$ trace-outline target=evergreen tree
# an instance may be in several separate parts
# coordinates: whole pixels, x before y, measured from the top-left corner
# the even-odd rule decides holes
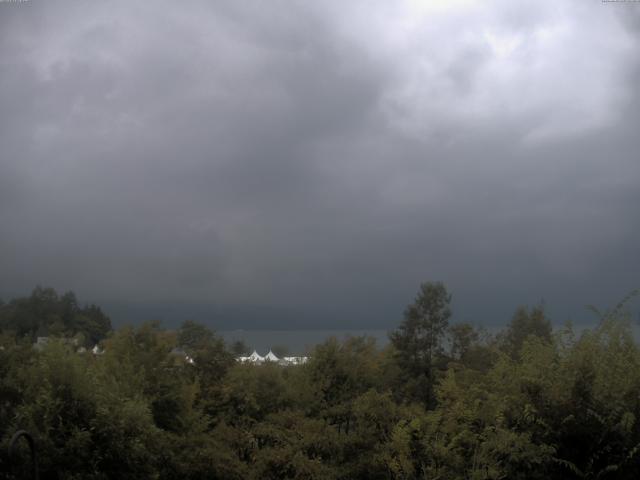
[[[434,371],[437,362],[441,357],[443,350],[442,342],[448,326],[448,321],[451,315],[450,303],[451,296],[441,282],[427,282],[422,284],[413,304],[408,306],[404,314],[404,320],[397,330],[390,334],[390,339],[395,349],[395,357],[397,362],[404,374],[404,381],[410,396],[423,402],[429,406],[433,406],[433,386],[435,379]]]

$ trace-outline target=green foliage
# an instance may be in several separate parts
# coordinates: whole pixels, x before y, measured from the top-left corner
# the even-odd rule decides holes
[[[390,336],[391,342],[395,348],[395,358],[403,374],[402,381],[404,385],[403,393],[413,399],[421,401],[429,406],[433,406],[434,397],[433,390],[436,378],[435,368],[443,353],[443,339],[446,333],[451,312],[450,308],[451,296],[447,291],[445,286],[439,282],[434,283],[428,282],[422,284],[414,303],[408,306],[404,314],[404,320],[396,331],[392,332]]]
[[[451,338],[450,355],[452,359],[462,361],[466,358],[471,350],[479,341],[479,334],[470,323],[460,323],[449,326],[449,334]]]
[[[26,337],[33,341],[38,336],[73,337],[79,334],[83,339],[86,346],[91,347],[106,337],[112,331],[110,320],[99,307],[92,305],[80,307],[73,292],[68,292],[59,296],[53,288],[36,287],[29,297],[14,299],[5,304],[0,303],[0,332],[10,332],[18,338]]]
[[[204,348],[216,340],[215,334],[207,327],[199,323],[189,320],[183,322],[183,323],[178,331],[178,343],[180,346],[192,351]]]
[[[379,374],[379,355],[375,347],[375,340],[368,337],[352,337],[341,343],[336,338],[331,338],[316,347],[312,353],[310,362],[304,368],[308,383],[306,390],[307,409],[315,414],[320,416],[337,427],[340,432],[343,428],[348,433],[351,424],[354,399],[359,395],[376,386]]]
[[[223,404],[227,421],[231,424],[252,424],[257,421],[261,421],[268,415],[289,408],[293,403],[294,397],[289,385],[284,377],[282,368],[277,365],[269,363],[257,369],[253,365],[241,364],[237,365],[229,371],[224,383],[224,389],[221,400]]]
[[[530,311],[525,307],[521,306],[516,310],[506,331],[502,337],[503,349],[514,357],[518,355],[526,339],[530,336],[534,336],[547,341],[551,341],[552,331],[552,327],[550,321],[546,318],[543,306],[537,306]]]
[[[4,330],[0,335],[0,479],[15,478],[27,457],[9,459],[6,448],[10,437],[18,429],[28,429],[37,439],[42,479],[284,479],[309,480],[442,479],[636,479],[640,473],[640,351],[621,306],[605,314],[596,328],[577,335],[569,325],[553,332],[541,308],[518,310],[504,332],[493,339],[464,323],[448,327],[450,297],[442,284],[424,284],[389,346],[381,351],[371,338],[328,339],[313,350],[309,362],[299,366],[237,364],[225,342],[206,326],[186,321],[177,332],[164,330],[156,321],[118,329],[102,341],[105,354],[82,353],[62,336],[34,350],[31,339],[39,328],[57,329],[65,335],[86,334],[74,297],[38,288],[32,297],[0,305]],[[429,388],[421,391],[416,378]]]

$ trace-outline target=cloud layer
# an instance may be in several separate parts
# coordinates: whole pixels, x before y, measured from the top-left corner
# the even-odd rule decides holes
[[[173,302],[202,313],[210,305],[220,325],[273,327],[284,323],[301,327],[344,326],[357,327],[392,326],[422,280],[443,280],[454,294],[457,318],[490,324],[503,322],[516,305],[545,299],[556,321],[583,317],[583,304],[609,305],[638,285],[640,222],[638,107],[640,9],[635,4],[543,1],[524,5],[506,1],[327,2],[99,2],[32,2],[0,4],[0,295],[24,293],[38,283],[76,291],[80,297],[118,305],[162,305]]]

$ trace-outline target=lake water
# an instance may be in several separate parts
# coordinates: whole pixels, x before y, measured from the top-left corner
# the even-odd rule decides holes
[[[389,341],[388,336],[389,330],[374,329],[370,330],[244,330],[218,331],[228,344],[241,339],[253,352],[254,348],[259,354],[264,355],[273,347],[284,347],[292,355],[302,355],[307,353],[316,345],[333,336],[340,340],[350,337],[367,335],[375,338],[379,348],[387,345]],[[587,325],[574,325],[574,331],[577,337],[586,329],[595,328],[594,324]],[[632,330],[636,341],[640,343],[640,323],[632,323]],[[485,328],[489,334],[495,334],[505,326]],[[554,329],[561,328],[555,324]]]
[[[333,336],[341,340],[350,337],[366,335],[375,338],[378,346],[383,348],[388,342],[388,330],[382,330],[234,330],[217,332],[229,343],[240,340],[244,342],[253,352],[254,348],[259,354],[264,355],[273,347],[285,347],[291,355],[301,355],[307,353],[316,345]]]

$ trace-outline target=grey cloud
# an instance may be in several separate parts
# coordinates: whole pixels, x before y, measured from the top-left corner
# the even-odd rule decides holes
[[[554,7],[552,1],[525,7],[499,1],[488,7],[420,13],[403,4],[393,8],[357,3],[343,10],[332,4],[209,2],[136,4],[76,2],[19,4],[0,4],[0,138],[3,147],[0,162],[0,295],[24,292],[38,283],[76,290],[80,297],[104,302],[126,317],[126,305],[180,305],[185,315],[216,316],[218,325],[393,326],[421,280],[443,279],[454,293],[457,318],[492,323],[502,322],[518,303],[532,303],[544,296],[557,321],[580,316],[583,303],[610,304],[633,287],[640,259],[634,242],[640,232],[635,207],[638,203],[637,96],[634,81],[638,63],[628,46],[626,19],[602,11],[604,5]],[[594,48],[600,37],[585,31],[599,19],[609,39]],[[403,34],[378,28],[395,20],[412,26]],[[429,20],[436,14],[443,27]],[[588,59],[592,46],[599,56]]]

